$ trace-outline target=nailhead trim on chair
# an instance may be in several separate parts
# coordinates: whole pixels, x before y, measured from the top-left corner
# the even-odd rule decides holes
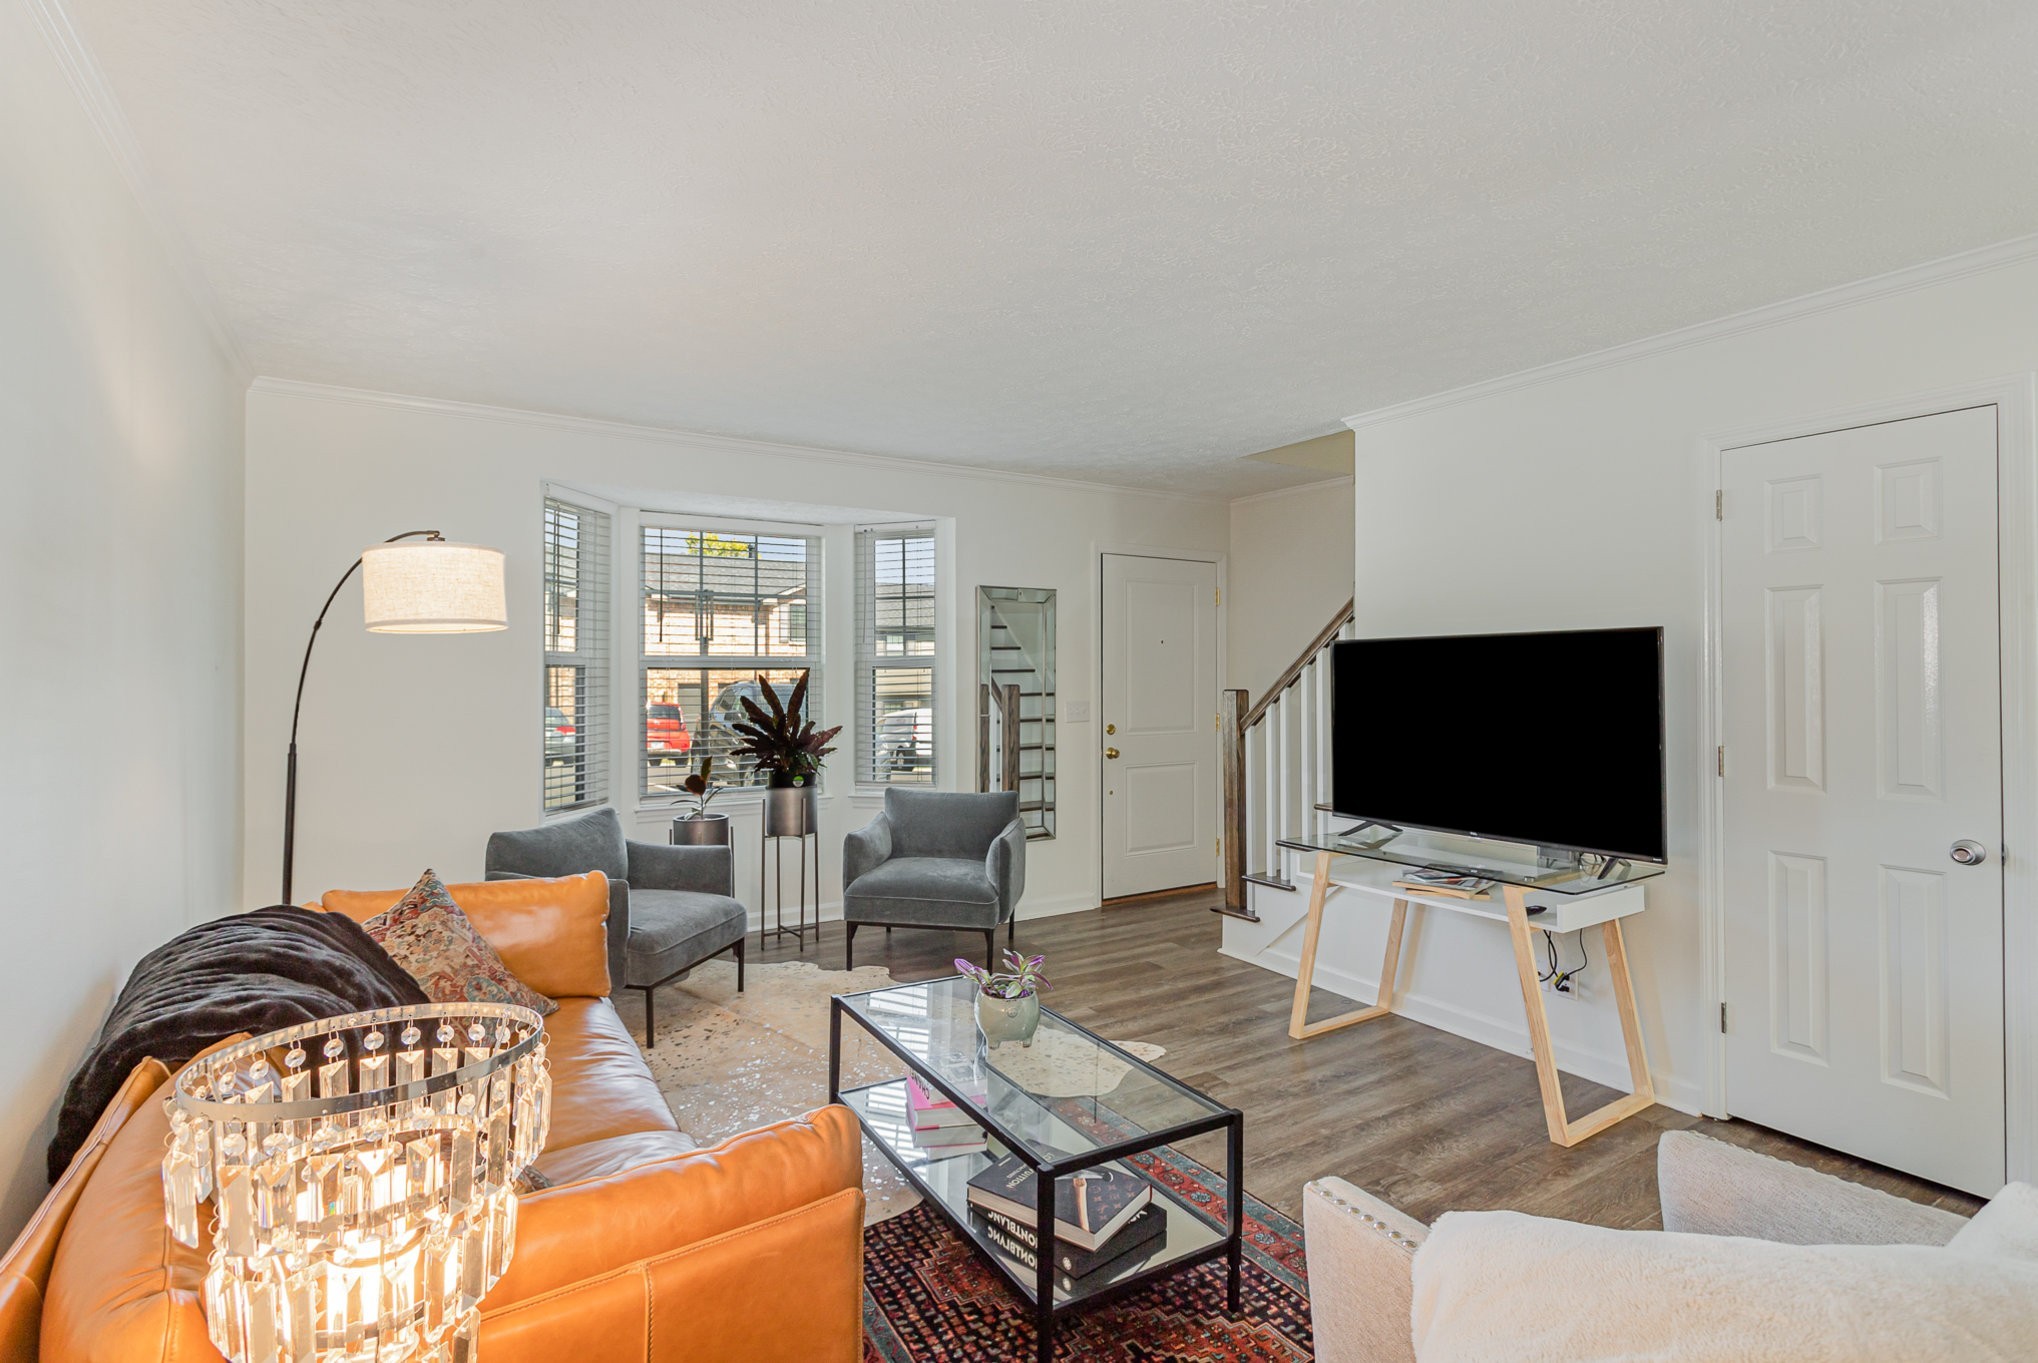
[[[1420,1247],[1417,1242],[1368,1212],[1331,1192],[1319,1189],[1318,1195],[1341,1210],[1355,1216],[1367,1226],[1412,1254]]]

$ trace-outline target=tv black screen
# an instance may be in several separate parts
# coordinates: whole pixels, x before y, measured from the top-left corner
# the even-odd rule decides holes
[[[1340,817],[1659,862],[1667,859],[1664,762],[1662,629],[1627,629],[1353,640],[1336,643],[1333,654],[1333,808]]]

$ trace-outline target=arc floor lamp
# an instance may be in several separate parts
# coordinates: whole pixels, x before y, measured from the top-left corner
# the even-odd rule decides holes
[[[454,634],[499,631],[507,627],[504,584],[504,554],[498,549],[446,541],[438,529],[405,532],[364,550],[334,586],[312,626],[297,683],[288,748],[280,903],[292,903],[295,810],[298,766],[297,734],[306,678],[318,633],[336,597],[357,569],[362,572],[364,624],[369,632],[405,634]]]

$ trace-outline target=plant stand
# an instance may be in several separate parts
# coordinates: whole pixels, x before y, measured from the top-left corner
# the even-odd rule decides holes
[[[803,953],[810,931],[817,943],[820,929],[818,910],[820,864],[815,793],[812,787],[767,787],[762,812],[759,883],[759,945],[793,934]],[[796,923],[790,927],[784,923],[784,841],[795,840],[799,847]],[[813,919],[808,918],[808,875],[810,839],[813,845],[812,859],[814,890]],[[767,859],[775,865],[775,882],[767,889]],[[767,908],[771,919],[767,927]]]

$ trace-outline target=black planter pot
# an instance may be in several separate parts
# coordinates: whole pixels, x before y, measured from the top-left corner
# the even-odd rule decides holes
[[[809,785],[780,784],[775,776],[766,790],[763,809],[765,837],[799,836],[818,831],[818,809],[815,786]]]

